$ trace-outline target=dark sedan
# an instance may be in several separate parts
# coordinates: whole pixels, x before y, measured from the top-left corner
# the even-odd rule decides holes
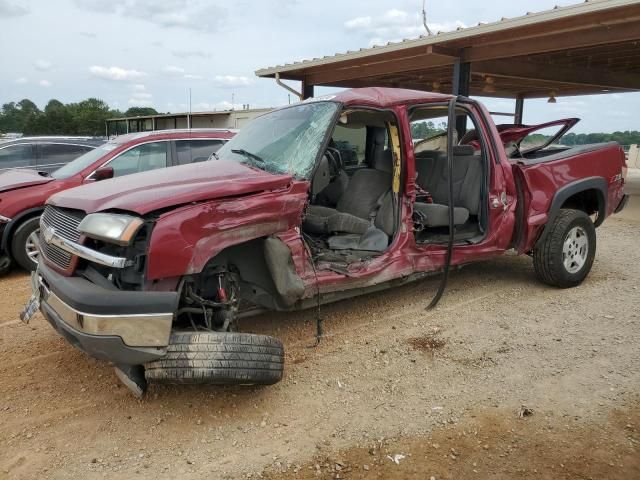
[[[31,169],[48,172],[52,172],[78,157],[104,143],[106,139],[87,137],[49,137],[24,137],[0,142],[0,172],[13,169]]]

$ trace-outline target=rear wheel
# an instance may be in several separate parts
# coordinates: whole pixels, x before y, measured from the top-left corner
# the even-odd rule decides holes
[[[270,336],[242,333],[218,332],[174,332],[171,337],[166,356],[160,359],[145,365],[145,376],[147,381],[155,383],[186,384],[216,384],[221,385],[244,384],[260,384],[264,385],[275,384],[283,378],[284,352],[282,342]]]
[[[535,246],[534,253],[534,266],[536,274],[539,280],[549,285],[565,288],[577,286],[585,279],[591,269],[594,260],[596,248],[596,234],[594,224],[587,214],[579,210],[561,209],[549,226],[550,230],[544,239]]]
[[[39,225],[40,217],[35,217],[27,220],[19,225],[13,236],[12,243],[12,255],[15,261],[24,269],[30,271],[34,271],[37,267],[38,257],[39,253],[38,248],[39,238]]]

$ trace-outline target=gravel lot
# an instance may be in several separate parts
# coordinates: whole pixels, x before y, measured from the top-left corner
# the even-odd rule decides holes
[[[27,275],[16,272],[0,281],[0,479],[260,478],[577,478],[640,479],[640,197],[634,197],[629,208],[598,229],[598,251],[593,271],[582,287],[560,291],[537,283],[529,257],[506,256],[456,272],[437,310],[423,311],[437,287],[437,278],[322,308],[327,336],[318,348],[307,348],[313,342],[313,312],[275,314],[243,320],[240,328],[282,337],[288,353],[284,382],[268,388],[152,387],[144,400],[136,400],[118,382],[110,366],[92,360],[63,341],[39,315],[27,327],[15,319],[28,296]]]

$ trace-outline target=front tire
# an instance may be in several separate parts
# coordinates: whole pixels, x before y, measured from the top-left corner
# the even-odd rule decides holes
[[[219,385],[252,384],[268,385],[277,383],[282,379],[284,362],[284,349],[281,341],[269,336],[244,333],[216,332],[174,332],[171,336],[166,356],[145,365],[145,376],[148,382],[171,384],[214,384]]]
[[[537,243],[534,249],[534,268],[538,279],[545,284],[562,288],[569,288],[579,285],[586,278],[592,267],[596,250],[596,233],[594,224],[586,213],[578,210],[568,209],[561,209],[553,220],[548,233],[545,238]]]
[[[28,271],[34,271],[37,267],[38,249],[37,251],[39,228],[40,216],[29,219],[20,224],[14,234],[11,244],[12,255],[17,264],[24,269]]]

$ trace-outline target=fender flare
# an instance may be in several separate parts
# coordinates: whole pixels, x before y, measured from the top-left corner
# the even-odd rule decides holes
[[[5,227],[2,233],[2,239],[0,245],[0,250],[6,253],[9,251],[10,240],[14,232],[17,227],[25,218],[32,217],[34,213],[42,213],[44,210],[44,206],[27,209],[23,211],[13,218]]]
[[[559,189],[554,196],[547,215],[547,220],[544,229],[537,242],[543,241],[549,233],[550,227],[562,206],[569,198],[576,194],[589,190],[596,190],[598,199],[598,216],[594,225],[596,227],[600,226],[605,218],[607,210],[607,183],[604,177],[589,177],[568,184]]]

